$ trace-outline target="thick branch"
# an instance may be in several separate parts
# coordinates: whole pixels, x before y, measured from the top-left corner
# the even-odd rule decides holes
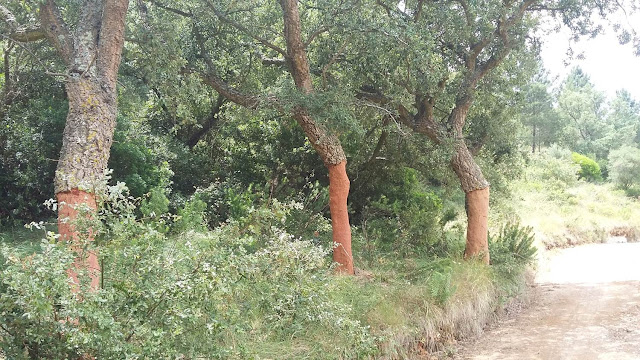
[[[0,5],[0,14],[2,14],[4,22],[7,23],[12,30],[15,30],[20,27],[20,26],[12,12],[2,5]]]
[[[200,75],[204,83],[212,87],[217,92],[224,97],[237,104],[250,109],[256,109],[261,103],[261,98],[257,96],[249,95],[243,93],[239,91],[211,73]]]
[[[202,36],[197,26],[194,29],[194,36],[200,51],[200,56],[206,63],[208,70],[207,74],[198,73],[205,84],[210,86],[225,98],[237,104],[250,109],[255,109],[260,105],[261,101],[259,97],[242,93],[215,75],[214,74],[215,68],[216,68],[212,60],[206,51],[205,44],[205,40]]]
[[[72,62],[72,56],[74,47],[73,43],[73,39],[70,34],[67,25],[64,21],[60,12],[54,0],[46,0],[40,7],[40,19],[42,27],[46,37],[56,49],[64,62],[69,66]]]
[[[15,41],[22,42],[31,42],[41,40],[45,38],[45,35],[41,28],[37,26],[21,26],[16,19],[12,12],[5,7],[0,4],[0,13],[4,22],[9,26],[10,32],[8,35],[8,37]]]
[[[100,41],[98,45],[98,53],[97,64],[101,77],[108,81],[110,86],[115,87],[118,70],[120,64],[123,45],[124,45],[125,19],[129,3],[129,0],[105,0],[104,9],[100,34]]]
[[[219,123],[220,116],[222,111],[222,107],[224,104],[226,99],[221,95],[219,95],[216,102],[206,123],[197,131],[191,136],[187,142],[187,146],[192,149],[193,149],[204,135],[205,135]]]
[[[33,42],[45,39],[46,37],[45,33],[42,29],[38,27],[34,27],[26,28],[22,27],[8,34],[8,37],[14,41],[21,42]]]

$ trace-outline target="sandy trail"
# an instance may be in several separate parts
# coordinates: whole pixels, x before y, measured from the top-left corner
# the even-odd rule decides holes
[[[530,308],[513,318],[497,324],[474,343],[466,345],[454,358],[482,360],[573,359],[640,360],[640,243],[621,243],[617,244],[594,244],[556,251],[543,263],[536,279],[536,299]]]

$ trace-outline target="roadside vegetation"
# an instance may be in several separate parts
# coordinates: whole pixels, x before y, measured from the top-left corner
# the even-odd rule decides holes
[[[606,17],[623,5],[618,1],[569,0],[558,6],[537,1],[428,2],[422,1],[245,1],[9,0],[0,4],[0,267],[0,359],[398,359],[427,354],[450,355],[459,340],[476,335],[512,301],[527,289],[528,273],[535,265],[539,241],[547,248],[623,236],[636,239],[640,185],[640,104],[625,90],[607,99],[577,67],[554,89],[539,61],[539,16],[549,16],[578,37],[599,33],[593,12]],[[640,44],[621,24],[611,24],[628,43]]]

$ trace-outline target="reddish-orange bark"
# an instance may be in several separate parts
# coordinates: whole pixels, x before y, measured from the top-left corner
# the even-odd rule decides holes
[[[350,182],[347,175],[346,168],[346,160],[336,165],[328,165],[329,177],[329,195],[330,209],[332,224],[334,248],[333,255],[334,260],[338,265],[337,272],[344,274],[354,274],[353,258],[351,247],[351,234],[347,204],[347,199],[349,194]]]
[[[78,270],[86,270],[91,280],[91,290],[98,290],[100,283],[100,266],[98,261],[97,254],[93,251],[85,251],[83,241],[85,239],[80,239],[74,222],[78,217],[80,206],[85,205],[94,211],[97,207],[95,195],[78,189],[73,189],[69,191],[56,193],[58,204],[58,231],[61,236],[61,241],[65,241],[70,243],[73,250],[77,253],[77,257],[74,262],[73,267],[68,270],[68,274],[73,284],[72,288],[76,291],[78,290]],[[89,234],[88,241],[93,241],[93,237]]]
[[[490,259],[488,245],[488,222],[489,200],[489,187],[472,191],[466,193],[468,226],[467,227],[467,239],[465,253],[465,259],[475,257],[481,254],[483,262],[489,265]]]

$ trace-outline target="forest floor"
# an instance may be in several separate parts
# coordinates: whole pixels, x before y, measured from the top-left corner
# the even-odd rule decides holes
[[[540,262],[532,304],[520,313],[495,324],[480,338],[463,346],[452,358],[459,359],[488,360],[493,359],[507,360],[546,359],[592,359],[615,360],[640,359],[640,265],[640,243],[607,243],[603,244],[590,244],[572,248],[549,251]]]

